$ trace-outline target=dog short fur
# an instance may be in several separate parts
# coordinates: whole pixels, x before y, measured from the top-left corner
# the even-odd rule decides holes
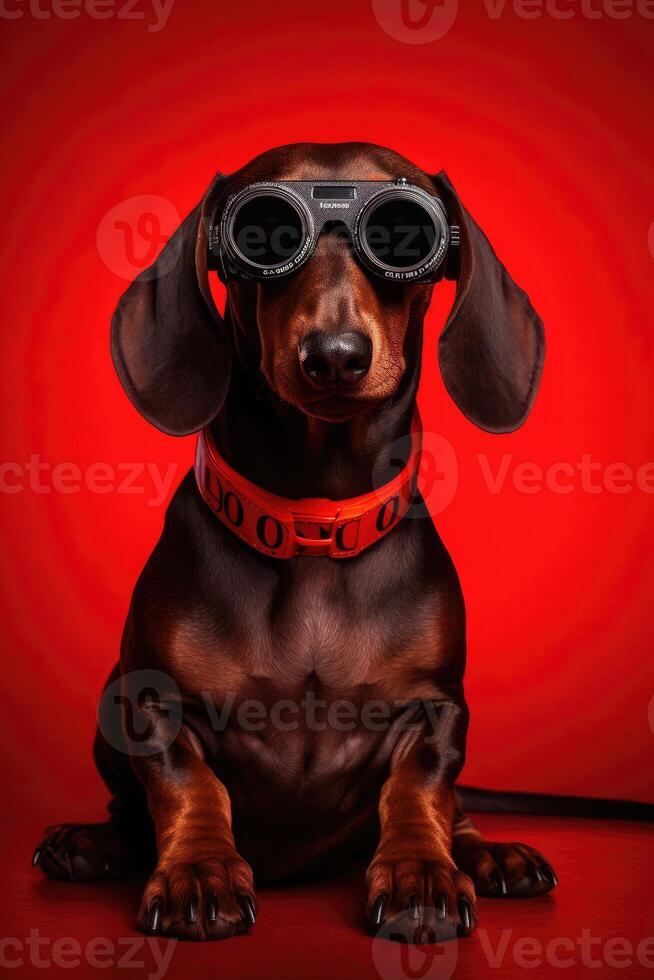
[[[153,862],[137,919],[141,930],[190,939],[224,939],[252,927],[258,910],[255,884],[330,871],[358,854],[369,853],[366,914],[371,928],[389,929],[392,938],[439,940],[471,932],[477,917],[476,895],[542,895],[557,883],[549,863],[528,845],[485,842],[463,812],[454,786],[464,762],[468,713],[463,690],[466,650],[464,605],[455,569],[421,500],[387,536],[354,558],[300,557],[282,561],[258,553],[230,532],[205,505],[189,472],[168,507],[163,532],[134,590],[118,664],[108,684],[122,677],[123,698],[141,717],[148,736],[142,752],[97,733],[94,756],[112,795],[108,823],[51,827],[37,850],[35,861],[51,877],[78,880],[115,878],[141,863]],[[218,176],[151,268],[128,287],[112,322],[112,352],[121,382],[140,414],[166,433],[183,436],[209,425],[227,462],[256,484],[284,497],[353,497],[373,490],[373,471],[393,470],[398,447],[410,432],[420,374],[422,329],[434,285],[389,283],[365,272],[342,237],[322,234],[313,257],[293,275],[273,282],[229,282],[226,315],[220,316],[210,293],[206,235],[229,195],[258,180],[391,180],[399,176],[441,198],[462,235],[455,302],[439,343],[440,368],[448,391],[467,418],[489,432],[509,432],[524,422],[536,394],[544,356],[543,325],[442,172],[432,176],[391,150],[364,143],[333,145],[298,144],[267,151],[231,176]],[[373,343],[371,368],[354,388],[317,389],[302,369],[298,352],[306,334],[362,331]],[[273,724],[270,711],[281,702],[301,703],[308,696],[329,706],[343,700],[358,709],[377,700],[388,705],[392,722],[376,731],[358,721],[351,730]],[[265,706],[263,726],[252,732],[230,719],[221,731],[212,717],[229,703],[233,712],[250,699]],[[139,671],[160,672],[172,681],[170,695],[139,701],[132,688]]]

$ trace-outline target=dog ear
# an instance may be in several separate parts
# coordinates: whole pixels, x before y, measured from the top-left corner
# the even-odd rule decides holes
[[[221,409],[228,388],[233,351],[224,323],[214,304],[209,287],[207,263],[208,234],[226,181],[219,173],[198,206],[193,210],[163,249],[154,265],[139,275],[122,297],[112,320],[111,347],[114,364],[124,389],[139,412],[164,433],[179,436],[196,432],[211,421]]]
[[[542,371],[545,349],[543,324],[526,294],[513,280],[496,255],[486,236],[463,206],[444,171],[433,178],[447,210],[450,223],[460,227],[459,267],[447,276],[458,280],[454,305],[439,341],[439,364],[446,388],[461,411],[479,427],[490,432],[501,433],[513,431],[525,421],[533,403]]]

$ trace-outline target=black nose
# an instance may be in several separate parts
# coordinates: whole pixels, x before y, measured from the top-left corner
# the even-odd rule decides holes
[[[305,337],[300,346],[300,358],[303,369],[313,383],[321,387],[343,385],[352,387],[359,383],[368,372],[372,359],[372,344],[370,339],[362,333],[353,331],[337,334],[321,331],[315,331]]]

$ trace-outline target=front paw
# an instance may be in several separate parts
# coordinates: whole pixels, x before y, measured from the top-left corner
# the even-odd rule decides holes
[[[473,883],[467,875],[459,871],[453,863],[442,860],[425,860],[409,855],[389,860],[382,855],[376,855],[367,871],[368,900],[366,912],[370,926],[379,936],[397,941],[412,943],[435,943],[470,934],[476,923],[476,899]]]
[[[470,873],[479,896],[517,898],[543,896],[553,890],[558,883],[557,876],[548,861],[535,849],[526,844],[489,842],[469,835],[462,835],[454,841],[454,856],[458,865]]]
[[[206,857],[193,862],[179,863],[172,861],[160,861],[146,885],[138,917],[138,928],[143,932],[191,940],[215,940],[228,938],[246,931],[255,923],[257,909],[251,869],[235,852],[232,858]]]

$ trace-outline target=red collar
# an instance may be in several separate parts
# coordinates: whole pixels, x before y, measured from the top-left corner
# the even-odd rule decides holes
[[[412,428],[412,450],[407,464],[396,478],[378,489],[357,497],[339,500],[321,498],[289,499],[269,493],[235,471],[219,453],[210,430],[206,428],[199,434],[195,466],[196,479],[202,497],[219,519],[238,536],[253,548],[267,555],[282,559],[305,556],[353,557],[385,536],[404,516],[412,503],[417,486],[421,447],[421,428],[419,416],[416,411]]]

